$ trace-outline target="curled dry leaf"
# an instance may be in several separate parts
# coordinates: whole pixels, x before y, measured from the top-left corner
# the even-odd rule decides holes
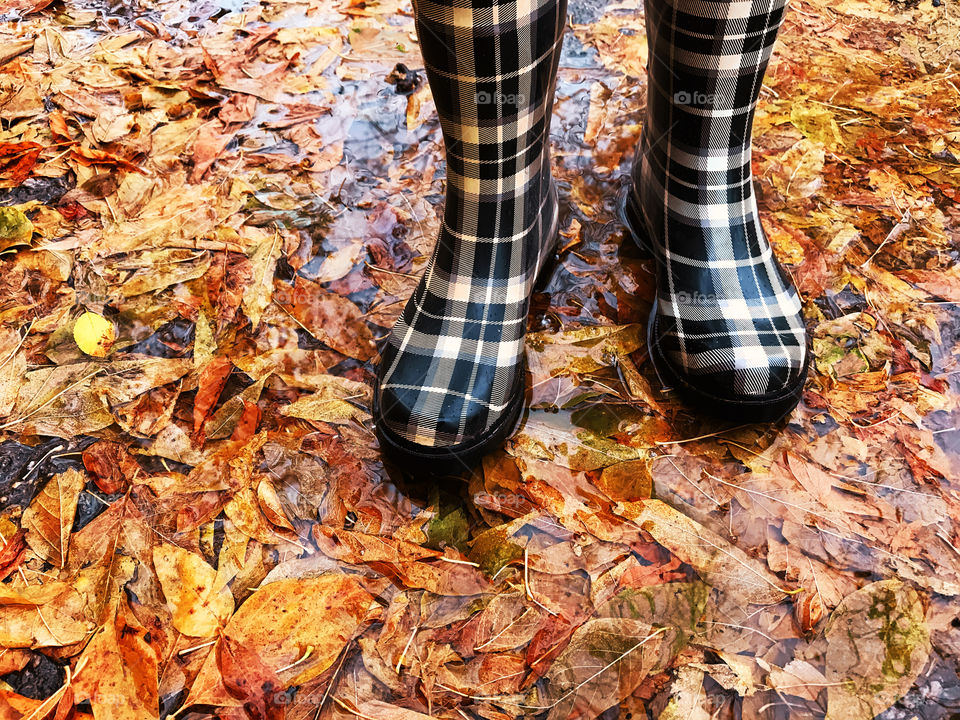
[[[273,484],[268,478],[264,477],[260,481],[257,486],[257,496],[260,508],[264,515],[270,522],[279,527],[293,531],[295,529],[287,517],[279,496]]]

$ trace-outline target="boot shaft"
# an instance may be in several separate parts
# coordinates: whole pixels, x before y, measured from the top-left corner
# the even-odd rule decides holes
[[[416,0],[414,4],[417,30],[428,80],[440,118],[447,159],[447,222],[452,228],[479,221],[478,235],[489,237],[523,232],[550,189],[549,134],[554,89],[566,16],[566,0],[533,0],[518,2]]]
[[[752,188],[751,135],[756,104],[785,9],[785,0],[650,0],[645,4],[649,51],[647,109],[632,179],[641,189],[648,229],[654,236],[663,236],[668,216],[692,227],[746,225],[757,212]],[[710,242],[711,233],[707,230],[703,241]]]

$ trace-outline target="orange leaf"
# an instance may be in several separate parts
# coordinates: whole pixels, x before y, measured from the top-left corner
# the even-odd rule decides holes
[[[106,441],[98,441],[84,450],[82,456],[84,467],[93,476],[95,484],[104,493],[111,494],[122,492],[127,486],[128,482],[136,475],[140,468],[138,464],[122,445]]]
[[[128,160],[112,153],[105,151],[92,148],[88,148],[80,146],[72,148],[72,156],[76,161],[85,166],[111,166],[132,172],[136,172],[142,174],[147,174],[144,170]]]
[[[239,644],[258,648],[261,662],[280,677],[285,688],[309,682],[330,668],[367,617],[373,598],[359,583],[355,577],[338,574],[327,574],[316,577],[285,579],[263,585],[244,602],[229,621],[221,636],[221,643],[226,636]],[[241,705],[225,685],[213,653],[206,658],[184,705],[185,709],[194,704],[234,707]]]
[[[32,142],[23,142],[19,143],[0,143],[0,172],[17,185],[23,183],[30,175],[37,162],[43,148],[40,144]]]
[[[245,442],[255,435],[261,418],[261,412],[259,407],[256,403],[243,400],[243,411],[239,420],[231,436],[231,440]]]
[[[7,540],[0,551],[0,582],[14,572],[23,560],[26,553],[25,532],[22,528],[17,533]]]
[[[198,385],[194,403],[193,416],[194,433],[200,437],[199,442],[202,442],[201,428],[208,415],[217,402],[232,369],[232,365],[228,358],[218,357],[213,359],[201,370],[198,380]]]
[[[50,129],[54,139],[69,141],[71,140],[69,129],[63,114],[55,110],[50,112],[48,118]]]
[[[26,530],[26,542],[36,553],[59,568],[64,567],[68,549],[71,529],[74,521],[79,495],[86,481],[85,474],[71,468],[65,472],[54,476],[31,502],[23,516],[22,525]]]

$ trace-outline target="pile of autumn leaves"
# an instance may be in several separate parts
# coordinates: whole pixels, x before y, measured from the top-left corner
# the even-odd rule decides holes
[[[874,582],[845,597],[816,636],[784,667],[729,652],[709,627],[722,622],[711,606],[754,607],[753,613],[789,610],[794,589],[716,533],[645,494],[616,464],[601,474],[587,508],[580,488],[566,487],[568,513],[555,515],[532,509],[475,537],[465,554],[449,544],[463,528],[463,512],[400,512],[376,532],[363,531],[341,501],[351,497],[368,523],[377,504],[355,480],[365,467],[349,454],[324,454],[344,467],[326,474],[336,496],[321,525],[296,519],[260,467],[264,457],[282,452],[263,431],[244,441],[226,441],[210,460],[187,473],[147,473],[120,445],[100,440],[81,451],[83,466],[53,475],[24,510],[18,526],[5,516],[0,523],[5,543],[0,560],[0,670],[17,673],[37,650],[65,664],[65,682],[50,698],[30,699],[0,685],[0,705],[12,717],[82,717],[88,704],[99,717],[157,718],[161,708],[239,718],[305,717],[324,709],[331,717],[454,718],[463,709],[494,720],[547,712],[548,718],[593,717],[620,701],[651,702],[662,718],[686,717],[706,676],[741,694],[785,693],[815,703],[824,688],[831,717],[868,718],[889,705],[913,683],[931,649],[921,596],[899,579]],[[524,462],[490,457],[474,481],[491,490],[522,479],[528,499],[561,491],[549,484],[579,476]],[[85,487],[116,499],[94,519],[72,533],[79,496]],[[719,666],[706,660],[707,649],[723,658]],[[224,507],[223,523],[209,521]]]
[[[236,612],[229,567],[238,570],[237,545],[227,542],[228,556],[215,571],[199,553],[165,541],[143,513],[144,503],[133,488],[77,533],[69,532],[78,494],[86,481],[84,473],[73,469],[52,478],[22,516],[22,529],[13,534],[5,547],[1,573],[21,576],[0,589],[0,645],[6,648],[0,660],[4,673],[22,669],[30,655],[24,648],[43,648],[55,658],[68,661],[65,684],[49,698],[34,701],[0,687],[0,707],[29,717],[44,717],[56,707],[56,717],[80,716],[73,704],[88,701],[97,717],[157,718],[161,675],[182,690],[185,674],[193,675],[189,703],[258,708],[260,717],[282,717],[284,688],[306,684],[329,668],[362,623],[372,620],[373,598],[351,575],[335,574],[269,583],[248,598]],[[26,555],[47,560],[51,567],[44,582],[28,583],[23,562]]]

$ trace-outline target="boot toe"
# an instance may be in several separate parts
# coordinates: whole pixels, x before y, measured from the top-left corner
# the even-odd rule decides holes
[[[798,403],[806,379],[809,362],[809,351],[804,333],[785,333],[775,345],[765,346],[731,347],[728,341],[721,348],[693,342],[687,337],[682,345],[676,333],[658,334],[659,318],[652,311],[648,341],[654,365],[663,380],[700,409],[709,414],[750,422],[776,420],[789,413]]]
[[[504,407],[495,406],[490,403],[497,368],[475,367],[469,378],[457,376],[456,367],[450,372],[438,374],[418,370],[415,362],[398,363],[386,381],[379,379],[376,387],[375,422],[404,444],[425,450],[434,449],[455,452],[480,444],[502,424],[503,416],[510,411],[519,393],[514,392]]]

